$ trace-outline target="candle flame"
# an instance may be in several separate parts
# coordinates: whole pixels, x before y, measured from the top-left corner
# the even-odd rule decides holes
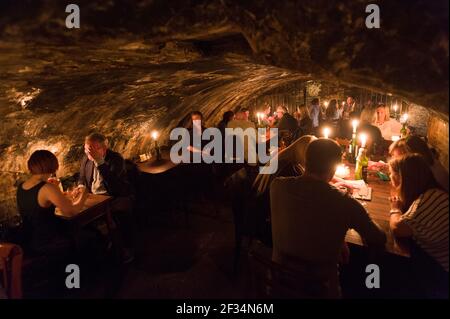
[[[408,118],[409,117],[407,113],[406,113],[402,115],[401,119],[401,123],[403,123],[403,124],[407,122]]]
[[[156,140],[159,136],[159,135],[158,131],[154,130],[153,132],[152,130],[151,136],[153,140]]]
[[[324,103],[323,103],[325,107],[328,107],[329,103],[328,101],[324,101]]]
[[[323,130],[324,137],[327,138],[329,137],[330,131],[331,131],[329,127],[325,127]]]
[[[399,140],[400,138],[400,136],[395,135],[394,134],[391,138],[393,142],[395,142]]]

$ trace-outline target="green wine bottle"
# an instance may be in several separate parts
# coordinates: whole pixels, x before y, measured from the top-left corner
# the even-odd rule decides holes
[[[367,157],[365,148],[360,148],[358,154],[356,161],[355,176],[355,180],[364,180],[367,184],[368,166],[368,161],[369,163],[368,157]]]

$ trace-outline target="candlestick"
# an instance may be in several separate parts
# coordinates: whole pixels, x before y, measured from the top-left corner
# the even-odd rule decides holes
[[[157,160],[161,160],[161,156],[159,147],[157,139],[159,135],[160,134],[156,131],[153,131],[151,134],[152,139],[155,141],[155,148],[156,152]]]

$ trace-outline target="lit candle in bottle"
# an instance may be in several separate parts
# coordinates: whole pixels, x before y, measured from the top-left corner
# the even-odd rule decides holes
[[[330,130],[330,128],[329,127],[325,127],[323,130],[323,133],[325,138],[329,138]]]
[[[158,131],[154,130],[153,132],[152,130],[151,136],[152,138],[155,142],[155,146],[157,158],[157,160],[160,160],[161,158],[161,156],[159,148],[157,138],[158,140],[159,135]]]
[[[257,115],[258,125],[262,124],[261,123],[262,114],[258,112]]]
[[[407,122],[408,118],[408,114],[406,113],[402,115],[400,119],[400,121],[403,125],[404,124]]]
[[[359,121],[355,119],[355,120],[352,121],[353,131],[353,133],[356,133],[356,130],[359,123]]]
[[[364,148],[365,148],[367,140],[367,138],[366,134],[361,134],[360,137],[361,143],[361,147]]]

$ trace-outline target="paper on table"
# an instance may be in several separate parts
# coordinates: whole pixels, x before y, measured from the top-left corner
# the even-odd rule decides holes
[[[346,184],[356,189],[367,188],[366,183],[365,184],[364,180],[346,180],[345,183]]]

